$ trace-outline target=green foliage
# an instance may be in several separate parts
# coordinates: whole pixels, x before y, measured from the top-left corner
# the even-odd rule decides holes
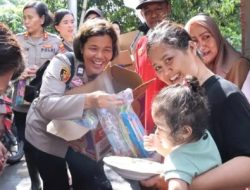
[[[2,22],[9,26],[15,34],[16,33],[24,32],[25,29],[24,29],[22,21],[22,12],[24,4],[28,2],[25,0],[0,0],[0,22]],[[56,11],[57,9],[62,8],[67,8],[67,0],[63,0],[53,1],[46,0],[42,2],[48,3],[47,4],[49,9],[52,13]],[[53,27],[51,26],[49,27],[48,27],[47,31],[54,33],[55,33],[55,31]],[[13,6],[10,6],[9,3],[13,4]],[[5,5],[8,4],[8,6]]]
[[[7,7],[9,6],[5,7],[7,8],[1,7],[0,16],[0,22],[2,22],[9,26],[15,34],[16,33],[23,32],[24,30],[22,23],[22,7],[18,6],[14,7],[13,6]]]
[[[108,0],[104,1],[100,0],[89,0],[87,8],[95,6],[102,10],[105,15],[105,19],[106,18],[110,21],[118,21],[120,24],[122,28],[122,32],[126,32],[134,30],[136,30],[139,23],[139,20],[135,14],[135,11],[132,9],[124,6],[123,0]],[[82,8],[83,0],[79,0],[78,3],[78,8],[79,18],[82,11]]]
[[[68,8],[67,0],[53,0],[55,1],[49,0],[45,0],[42,2],[45,2],[48,6],[49,10],[53,13],[57,10],[61,8]]]
[[[227,38],[233,45],[236,49],[241,49],[241,28],[239,16],[240,0],[171,0],[172,6],[171,12],[170,19],[183,24],[190,18],[195,15],[202,12],[208,14],[214,18],[219,26],[222,32],[223,36]],[[106,18],[111,21],[118,20],[121,24],[123,32],[126,32],[137,29],[140,21],[135,14],[135,11],[129,8],[124,6],[123,0],[89,0],[87,7],[98,6],[104,13]],[[0,21],[7,23],[11,29],[15,32],[20,32],[24,30],[22,26],[22,8],[26,0],[0,0]],[[68,0],[43,0],[47,4],[51,12],[54,12],[60,8],[68,8],[67,4]],[[81,16],[83,0],[78,0],[77,2],[78,8],[77,19],[79,24],[80,16]],[[11,3],[16,6],[5,6],[2,4],[7,4]],[[48,31],[54,32],[52,26]]]

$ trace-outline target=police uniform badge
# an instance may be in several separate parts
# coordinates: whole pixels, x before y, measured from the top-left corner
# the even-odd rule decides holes
[[[71,75],[70,70],[68,67],[63,67],[60,72],[60,77],[61,81],[65,82],[65,83],[69,80]]]

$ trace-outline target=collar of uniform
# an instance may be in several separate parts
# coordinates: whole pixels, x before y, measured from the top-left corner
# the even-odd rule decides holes
[[[44,31],[46,32],[43,32],[43,41],[46,41],[48,38],[48,32]],[[24,33],[24,37],[26,41],[28,38],[29,37],[30,37],[29,33],[27,31]]]

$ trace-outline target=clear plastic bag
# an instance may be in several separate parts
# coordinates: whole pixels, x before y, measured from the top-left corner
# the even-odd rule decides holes
[[[27,81],[25,80],[19,80],[16,85],[15,93],[14,98],[14,102],[13,100],[14,106],[16,106],[23,105],[24,103],[25,88]]]
[[[98,122],[98,117],[97,117],[95,112],[92,110],[87,110],[85,111],[84,111],[82,119],[73,120],[73,121],[81,126],[85,126],[83,127],[90,129],[95,129],[97,127],[99,120]]]
[[[133,94],[131,89],[126,89],[118,94],[124,101],[124,105],[118,108],[118,107],[107,109],[100,109],[97,111],[98,117],[105,133],[106,133],[108,139],[112,147],[115,154],[120,156],[141,157],[148,157],[149,153],[144,149],[143,144],[144,129],[138,117],[132,109],[131,104],[133,101]]]

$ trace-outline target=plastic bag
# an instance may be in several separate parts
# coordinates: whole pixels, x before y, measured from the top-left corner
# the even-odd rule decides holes
[[[121,156],[140,157],[140,158],[149,156],[149,152],[144,149],[143,144],[144,129],[138,117],[134,112],[131,106],[133,99],[133,94],[131,89],[127,89],[117,94],[123,99],[125,104],[123,106],[114,108],[106,109],[98,109],[97,111],[100,122],[103,129],[106,134],[115,154]]]
[[[16,93],[14,97],[14,104],[15,106],[22,105],[24,104],[24,102],[25,88],[27,81],[25,80],[19,80],[17,84],[16,91]]]
[[[93,110],[88,110],[84,111],[82,119],[72,120],[79,125],[84,127],[88,129],[95,129],[97,127],[98,123],[98,119],[96,115]]]

